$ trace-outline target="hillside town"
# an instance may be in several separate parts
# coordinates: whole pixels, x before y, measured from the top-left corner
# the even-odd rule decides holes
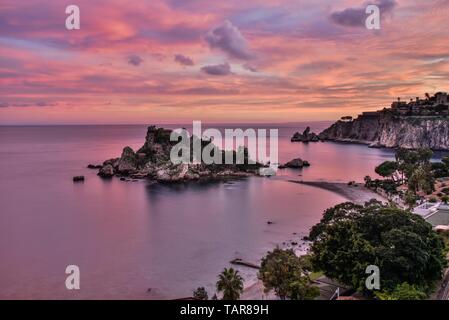
[[[397,101],[393,102],[390,108],[385,108],[381,110],[372,112],[364,112],[362,116],[377,116],[381,113],[390,113],[395,116],[412,117],[445,117],[449,116],[449,98],[447,92],[438,92],[431,97],[427,92],[424,99],[417,97],[407,102],[398,97]],[[345,116],[340,120],[347,121],[353,120],[351,116]]]

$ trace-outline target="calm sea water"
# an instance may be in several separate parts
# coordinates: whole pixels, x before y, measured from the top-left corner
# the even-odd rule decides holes
[[[96,176],[96,172],[86,169],[87,163],[100,163],[106,159],[119,156],[123,147],[128,145],[136,149],[143,144],[147,126],[59,126],[37,127],[0,127],[0,298],[49,299],[126,299],[177,298],[191,295],[192,290],[199,286],[205,286],[211,294],[218,274],[234,257],[257,262],[266,251],[286,241],[298,240],[306,234],[311,226],[320,220],[323,210],[346,200],[335,193],[291,183],[287,179],[346,181],[352,180],[361,181],[366,174],[374,175],[373,166],[393,156],[390,150],[370,149],[364,146],[332,143],[290,144],[290,137],[295,131],[305,129],[306,124],[250,126],[256,128],[280,128],[280,161],[284,162],[296,157],[308,160],[313,166],[302,170],[285,170],[275,178],[253,178],[223,183],[168,185],[150,185],[145,182],[122,182],[117,179],[105,182]],[[68,291],[65,287],[65,267],[72,264],[79,265],[81,272],[81,291]],[[239,267],[248,283],[255,279],[255,272]],[[71,179],[75,175],[86,175],[86,182],[74,184]],[[329,123],[309,123],[316,132],[322,130]],[[268,220],[275,221],[272,225],[267,225]]]

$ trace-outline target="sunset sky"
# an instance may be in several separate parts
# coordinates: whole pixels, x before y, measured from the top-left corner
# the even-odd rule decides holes
[[[211,122],[290,122],[316,120],[329,120],[387,106],[399,96],[408,99],[439,91],[449,91],[449,0],[376,0],[369,2],[379,5],[382,14],[381,29],[377,31],[365,29],[365,8],[368,2],[336,0],[230,0],[221,1],[201,0],[75,0],[65,1],[43,0],[0,0],[0,124],[127,123],[184,123],[196,120]],[[81,29],[69,31],[65,27],[65,7],[72,4],[78,5],[81,12]]]

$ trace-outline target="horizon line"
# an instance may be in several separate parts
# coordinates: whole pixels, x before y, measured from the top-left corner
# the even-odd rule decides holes
[[[184,122],[148,123],[28,123],[20,124],[22,123],[12,124],[1,124],[0,122],[0,127],[16,127],[49,126],[149,126],[153,125],[158,126],[169,125],[182,125],[191,124],[195,121],[199,121],[201,120],[194,120],[190,122]],[[201,121],[203,124],[212,125],[237,125],[242,124],[248,125],[252,124],[259,125],[287,125],[292,124],[313,123],[334,122],[339,120],[306,120],[302,121],[276,122],[217,122]]]

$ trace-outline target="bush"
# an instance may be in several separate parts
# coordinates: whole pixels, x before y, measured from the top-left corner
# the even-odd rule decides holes
[[[378,299],[383,300],[422,300],[426,298],[426,294],[407,283],[403,283],[395,287],[396,288],[391,292],[379,292],[375,294]]]

